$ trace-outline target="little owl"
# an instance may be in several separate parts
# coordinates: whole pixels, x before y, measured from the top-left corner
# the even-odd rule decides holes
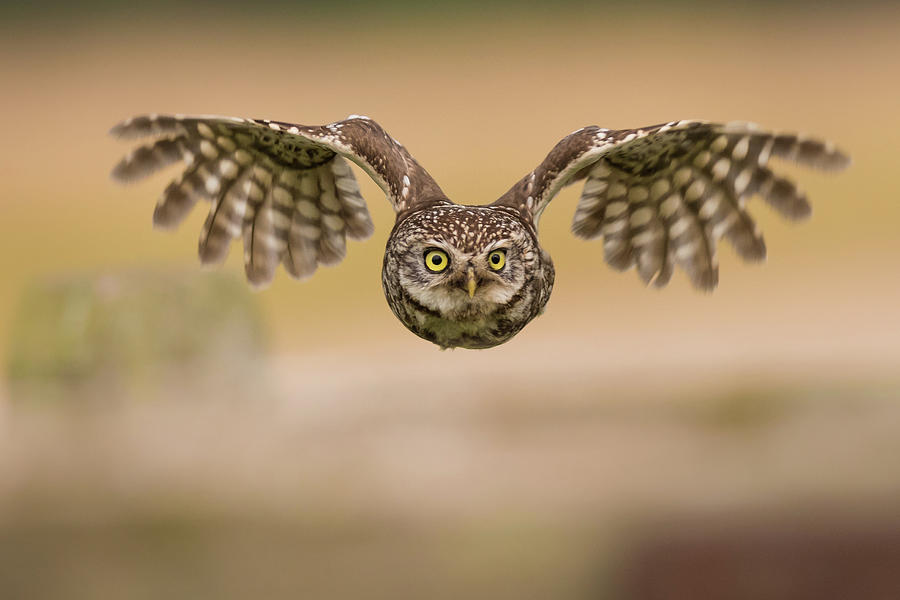
[[[634,267],[644,283],[666,286],[677,263],[697,289],[712,290],[718,282],[717,241],[724,236],[743,259],[758,261],[767,253],[760,231],[745,208],[748,198],[757,194],[787,219],[802,219],[811,213],[807,200],[793,183],[773,173],[766,165],[773,156],[824,169],[843,169],[850,160],[830,144],[798,135],[768,133],[751,124],[678,121],[636,129],[614,130],[588,126],[563,138],[537,167],[489,206],[465,206],[453,203],[414,158],[373,120],[358,115],[321,127],[241,118],[148,115],[129,119],[111,129],[120,138],[156,137],[154,141],[131,152],[112,170],[115,180],[133,180],[180,160],[186,165],[183,174],[166,188],[153,213],[157,227],[177,226],[200,197],[212,203],[199,239],[199,259],[205,264],[224,261],[232,239],[242,236],[246,276],[254,287],[269,284],[280,262],[292,277],[310,277],[319,265],[334,265],[344,258],[347,238],[362,239],[373,233],[372,221],[346,158],[358,165],[383,189],[397,216],[384,255],[382,278],[384,293],[393,312],[411,332],[442,347],[489,348],[507,341],[544,310],[554,283],[554,266],[548,253],[539,245],[537,227],[542,212],[564,185],[585,180],[572,225],[574,234],[587,240],[602,237],[605,260],[619,271]]]

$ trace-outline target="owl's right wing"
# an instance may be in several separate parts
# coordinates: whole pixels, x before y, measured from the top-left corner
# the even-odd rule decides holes
[[[166,188],[154,211],[154,226],[166,228],[177,226],[201,197],[212,202],[199,242],[199,257],[204,264],[223,262],[234,237],[243,237],[245,273],[255,287],[269,284],[280,261],[295,278],[306,278],[319,266],[339,263],[346,253],[346,238],[363,239],[372,234],[373,224],[355,178],[344,157],[359,165],[383,190],[397,213],[421,203],[445,198],[439,187],[422,167],[372,119],[356,116],[324,126],[306,126],[273,121],[211,116],[151,115],[130,118],[113,127],[110,134],[125,139],[152,137],[157,139],[132,151],[116,165],[111,174],[118,182],[138,179],[180,160],[186,165],[181,176]]]
[[[775,174],[767,165],[772,156],[827,170],[844,169],[850,160],[831,144],[795,134],[779,134],[762,131],[753,124],[740,122],[721,124],[699,121],[679,121],[637,129],[611,130],[590,126],[576,131],[559,142],[539,166],[515,185],[494,204],[514,208],[536,223],[543,210],[563,186],[585,179],[584,189],[572,222],[573,233],[588,240],[603,237],[604,257],[611,267],[622,270],[635,266],[642,280],[662,287],[670,280],[675,263],[684,269],[695,287],[710,291],[718,282],[716,245],[721,236],[729,240],[742,259],[761,260],[767,253],[761,234],[746,208],[747,199],[757,194],[788,220],[808,217],[811,209],[803,193],[790,181]]]

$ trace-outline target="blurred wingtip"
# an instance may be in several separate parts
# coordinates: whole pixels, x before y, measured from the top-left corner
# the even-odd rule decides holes
[[[146,127],[155,117],[154,115],[130,117],[118,122],[108,130],[108,135],[117,139],[123,140],[134,139],[145,135],[144,130]]]
[[[807,220],[811,217],[812,213],[812,205],[808,202],[803,202],[805,203],[798,204],[789,218],[794,221],[803,221]]]
[[[125,157],[118,162],[113,168],[110,173],[110,179],[117,183],[122,184],[129,183],[137,179],[133,171],[132,165],[128,157]]]
[[[152,113],[127,118],[114,125],[109,131],[109,135],[118,139],[125,140],[137,139],[149,136],[160,135],[171,131],[177,127],[180,122],[184,120],[185,115],[163,115]]]
[[[117,183],[122,184],[128,184],[139,180],[145,177],[155,170],[155,166],[142,159],[146,157],[138,157],[137,150],[128,154],[119,161],[113,168],[110,173],[110,178]]]
[[[248,273],[247,279],[250,289],[254,292],[261,292],[270,287],[274,279],[274,275],[258,276],[250,276]]]
[[[117,123],[108,130],[108,135],[115,138],[120,139],[124,137],[124,133],[127,127],[128,122],[130,122],[130,118]]]
[[[838,171],[847,168],[851,162],[849,155],[836,147],[832,141],[821,141],[810,137],[805,134],[793,135],[782,134],[776,137],[773,153],[800,164],[826,171]]]
[[[695,272],[688,271],[689,279],[694,289],[700,293],[709,294],[714,291],[718,284],[719,276],[717,267],[710,266]]]
[[[837,148],[833,142],[830,141],[820,142],[820,148],[818,153],[811,153],[809,162],[810,166],[826,171],[840,171],[846,169],[852,164],[852,160],[847,153]],[[815,142],[806,141],[803,145],[814,146]]]
[[[837,171],[847,169],[852,165],[853,161],[850,155],[840,150],[835,149],[833,152],[829,168],[827,169]]]
[[[167,209],[167,207],[161,203],[156,206],[153,214],[152,225],[155,230],[168,231],[176,230],[181,221],[181,218],[171,215],[172,211]]]

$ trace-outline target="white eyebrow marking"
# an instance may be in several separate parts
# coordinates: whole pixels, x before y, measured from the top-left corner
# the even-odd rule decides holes
[[[484,253],[488,253],[497,248],[500,247],[508,246],[512,244],[512,239],[501,239],[490,244],[484,249]]]

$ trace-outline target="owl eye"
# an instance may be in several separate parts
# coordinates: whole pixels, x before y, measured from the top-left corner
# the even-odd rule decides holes
[[[506,258],[506,249],[499,249],[491,252],[488,257],[488,262],[492,270],[497,271],[501,270],[505,266]]]
[[[426,266],[431,272],[439,273],[445,270],[449,264],[449,258],[446,252],[436,249],[431,249],[425,252],[424,260]]]

